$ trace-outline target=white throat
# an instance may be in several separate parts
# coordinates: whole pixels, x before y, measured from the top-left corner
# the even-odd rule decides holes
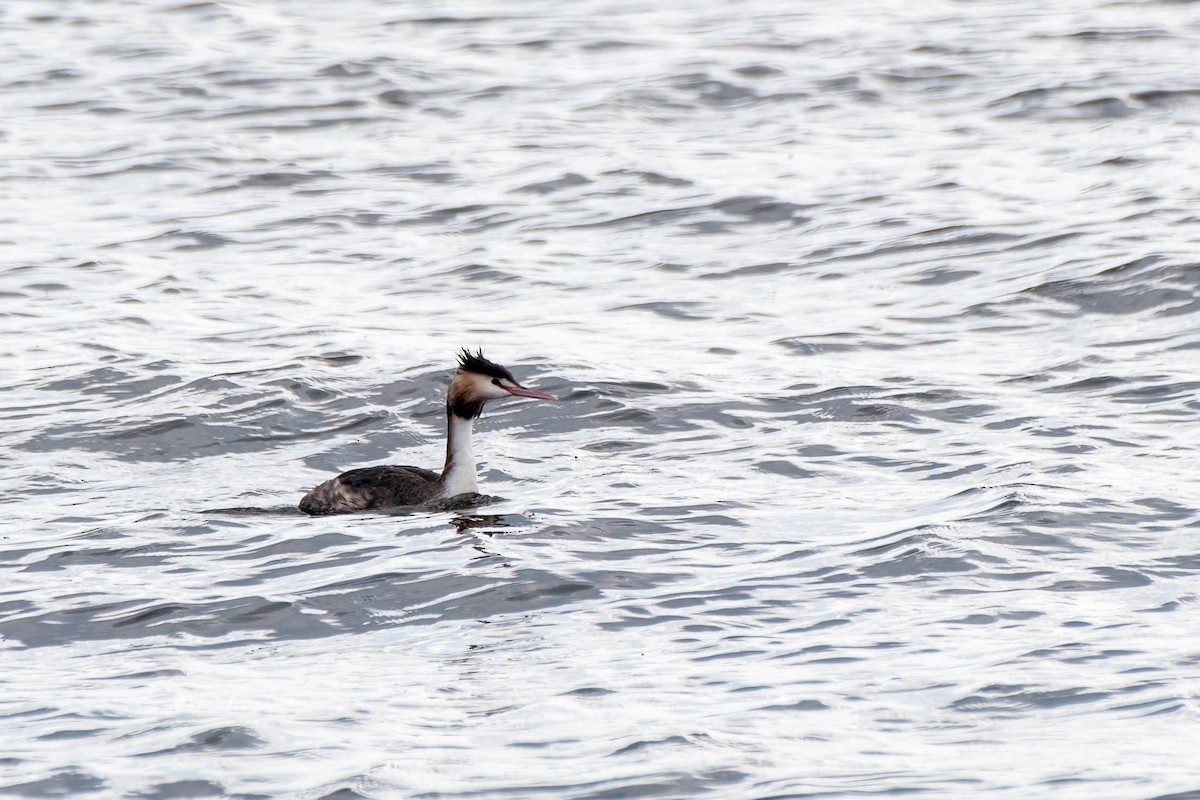
[[[476,467],[472,449],[473,419],[465,419],[453,414],[448,414],[448,424],[447,457],[442,476],[443,488],[441,497],[452,497],[460,494],[477,492]]]

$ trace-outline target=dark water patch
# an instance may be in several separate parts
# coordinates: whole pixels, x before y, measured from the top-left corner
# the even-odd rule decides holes
[[[945,624],[954,625],[979,626],[985,626],[1016,621],[1022,621],[1044,616],[1043,612],[1033,611],[1013,611],[1009,612],[982,613],[970,614],[962,618],[942,620]]]
[[[859,402],[838,399],[823,402],[817,405],[815,421],[835,422],[856,421],[887,421],[916,423],[921,419],[911,408],[896,404],[877,402]],[[869,457],[863,459],[876,463],[883,463],[876,459]]]
[[[1194,519],[1200,516],[1200,510],[1192,506],[1183,505],[1169,498],[1153,497],[1145,497],[1134,501],[1135,505],[1155,512],[1153,517],[1164,522],[1173,522],[1188,519]]]
[[[756,463],[754,469],[769,474],[792,478],[810,478],[816,476],[818,472],[802,468],[792,461],[788,460],[769,460]]]
[[[831,96],[874,105],[882,100],[881,94],[873,89],[865,88],[862,76],[856,73],[847,73],[819,79],[813,83],[824,96]]]
[[[310,114],[316,112],[320,112],[359,108],[365,105],[362,101],[354,99],[343,99],[327,103],[305,104],[293,104],[283,103],[268,105],[246,105],[220,111],[212,116],[213,119],[230,119],[289,114]]]
[[[1123,658],[1127,656],[1138,655],[1143,654],[1143,651],[1131,650],[1110,649],[1096,653],[1092,653],[1069,658],[1062,659],[1062,663],[1073,664],[1084,664],[1095,661],[1101,661],[1112,658]],[[1161,684],[1154,683],[1141,686],[1136,690],[1160,686]],[[1129,688],[1123,691],[1130,691]]]
[[[39,111],[52,113],[57,112],[76,112],[94,114],[100,116],[117,115],[128,113],[128,109],[113,106],[102,100],[75,100],[38,105],[34,108]]]
[[[1157,39],[1170,38],[1172,34],[1161,28],[1137,27],[1107,27],[1103,28],[1089,28],[1062,34],[1067,38],[1089,41]],[[1052,37],[1057,38],[1059,34]]]
[[[186,753],[239,751],[260,749],[266,745],[266,741],[258,736],[252,729],[242,726],[227,726],[203,731],[195,734],[180,744],[170,748],[138,754],[143,757],[151,757]]]
[[[767,196],[737,196],[698,206],[680,206],[662,209],[657,209],[586,223],[568,226],[572,228],[589,228],[667,226],[700,216],[704,219],[692,221],[694,231],[700,233],[716,233],[726,230],[727,225],[763,224],[768,225],[783,223],[798,225],[808,222],[809,218],[801,213],[803,206]]]
[[[757,264],[700,274],[696,278],[707,280],[734,279],[741,279],[753,277],[798,273],[805,269],[802,265],[790,262],[774,262],[770,263]]]
[[[1133,113],[1133,109],[1123,98],[1104,94],[1104,87],[1085,85],[1062,84],[1055,86],[1024,89],[990,102],[988,106],[999,118],[1056,121],[1111,119],[1124,117]]]
[[[1152,583],[1153,579],[1139,570],[1110,567],[1097,567],[1088,570],[1091,574],[1098,576],[1099,580],[1062,580],[1041,588],[1046,591],[1063,592],[1076,592],[1099,591],[1146,586]]]
[[[803,399],[812,402],[823,402],[870,397],[887,391],[885,387],[879,386],[851,385],[844,385],[816,391],[803,395]],[[797,384],[786,388],[791,391],[816,388],[811,384]]]
[[[520,90],[517,86],[498,84],[470,91],[463,96],[463,101],[471,101],[503,99],[511,101],[516,100],[513,96]]]
[[[368,62],[358,61],[346,61],[333,64],[320,68],[315,75],[322,77],[333,77],[337,78],[346,77],[352,78],[376,75],[380,65]]]
[[[699,320],[706,320],[710,318],[710,312],[703,304],[691,302],[649,302],[616,307],[611,311],[621,311],[630,310],[647,311],[674,319]]]
[[[646,449],[647,445],[643,443],[621,440],[610,439],[586,444],[580,447],[582,451],[601,453],[617,453],[628,452]]]
[[[934,268],[925,271],[918,277],[908,282],[916,285],[941,286],[972,278],[981,274],[974,270],[958,270],[943,268]]]
[[[735,68],[731,71],[741,77],[754,78],[764,78],[783,75],[785,71],[769,64],[757,63]]]
[[[576,795],[580,800],[634,800],[638,798],[693,797],[721,791],[722,787],[729,787],[744,781],[747,776],[741,771],[730,769],[711,769],[694,774],[680,773],[670,773],[652,776],[660,780],[643,780],[615,781],[613,788],[581,792]]]
[[[738,217],[750,222],[765,223],[790,222],[796,224],[808,221],[808,217],[798,213],[806,207],[771,197],[761,196],[739,196],[720,201],[710,206],[715,210],[734,217]]]
[[[1181,792],[1153,796],[1147,800],[1200,800],[1200,788]]]
[[[27,79],[8,81],[3,85],[13,88],[28,86],[44,87],[44,85],[61,81],[73,81],[85,77],[85,73],[79,70],[67,68],[58,68],[44,71]]]
[[[161,241],[167,243],[174,243],[173,250],[182,252],[205,251],[224,247],[235,243],[231,238],[210,231],[174,229],[153,237],[150,241]]]
[[[698,503],[683,505],[658,506],[642,504],[639,509],[640,516],[692,521],[709,520],[722,524],[742,525],[742,523],[726,515],[736,509],[746,508],[746,504],[736,501],[729,501],[723,500],[718,502]]]
[[[749,600],[751,596],[743,592],[728,590],[718,591],[701,593],[691,592],[666,594],[656,603],[657,607],[672,609],[693,608],[706,605],[715,602],[735,602],[739,600]]]
[[[1089,284],[1073,281],[1058,281],[1039,286],[1030,291],[1035,294],[1075,306],[1080,312],[1112,315],[1133,314],[1154,310],[1177,308],[1190,308],[1195,301],[1191,293],[1181,290],[1147,287],[1139,291],[1128,291],[1101,289]]]
[[[307,613],[295,603],[281,604],[258,597],[245,597],[204,603],[160,603],[146,607],[144,602],[127,601],[105,603],[0,620],[0,634],[30,647],[54,647],[79,641],[132,640],[145,637],[168,637],[183,634],[203,639],[224,638],[237,633],[250,640],[260,640],[265,632],[269,638],[293,639],[334,635],[338,629],[316,615]]]
[[[1152,574],[1166,578],[1173,578],[1188,577],[1200,574],[1200,554],[1181,554],[1170,556],[1166,556],[1154,559],[1151,566],[1147,566],[1143,568]],[[1197,527],[1197,523],[1194,523],[1188,527]]]
[[[1137,506],[1121,506],[1103,499],[1049,502],[1026,498],[1003,503],[984,512],[973,514],[967,520],[987,524],[991,529],[987,537],[994,541],[1037,550],[1044,548],[1067,551],[1085,551],[1100,545],[1109,546],[1114,545],[1127,550],[1140,550],[1154,547],[1163,532],[1175,528],[1180,517],[1174,514],[1149,513]]]
[[[758,99],[757,93],[751,88],[713,78],[706,74],[698,74],[682,75],[672,79],[673,86],[680,94],[704,105],[716,107],[726,107],[746,104]]]
[[[566,189],[590,184],[592,181],[576,173],[564,173],[560,178],[529,184],[514,190],[516,192],[544,195],[554,193]]]
[[[627,227],[667,226],[702,212],[702,207],[683,206],[674,208],[656,209],[604,219],[600,221],[569,226],[579,228]]]
[[[108,729],[100,728],[93,728],[91,729],[68,729],[38,736],[37,739],[45,741],[55,741],[92,738],[99,734],[105,733]]]
[[[604,403],[605,409],[586,415],[587,418],[595,420],[596,424],[642,426],[650,426],[657,422],[657,416],[648,410],[624,407],[616,403]]]
[[[1075,232],[1065,232],[1041,236],[1034,236],[1012,244],[1005,248],[1005,252],[1016,252],[1044,248],[1053,248],[1079,238],[1083,235]]]
[[[107,786],[107,782],[96,776],[73,768],[57,772],[49,777],[37,780],[0,786],[0,792],[6,793],[12,796],[37,798],[86,796],[104,790]]]
[[[416,181],[420,183],[443,184],[457,181],[461,178],[449,163],[441,162],[436,163],[399,166],[383,166],[371,168],[367,173],[391,176],[401,179]]]
[[[195,798],[218,797],[233,800],[269,800],[270,795],[253,793],[252,794],[229,792],[221,784],[206,780],[192,779],[157,784],[132,796],[141,800],[188,800]]]
[[[1159,108],[1172,108],[1200,102],[1200,88],[1195,87],[1174,89],[1153,89],[1134,92],[1130,95],[1132,99],[1147,106]]]
[[[94,178],[117,177],[128,176],[143,172],[148,173],[156,173],[194,169],[188,163],[170,159],[155,159],[122,164],[118,167],[112,168],[82,171],[78,174],[82,177]]]
[[[840,332],[815,335],[800,336],[777,340],[773,343],[780,345],[799,355],[819,355],[836,352],[849,352],[864,349],[894,350],[909,346],[913,343],[889,337],[873,336],[851,333]]]
[[[590,53],[600,53],[610,51],[644,49],[648,47],[646,43],[633,40],[612,38],[587,40],[578,44],[580,50]]]
[[[761,95],[752,87],[720,79],[701,73],[692,73],[667,77],[635,89],[627,89],[616,92],[598,108],[610,107],[640,109],[651,114],[673,119],[690,110],[709,109],[720,111],[731,110],[777,99],[770,95]]]
[[[660,739],[650,740],[640,740],[624,746],[612,752],[610,757],[618,757],[651,749],[666,746],[670,747],[677,746],[683,746],[687,747],[705,743],[698,743],[693,741],[688,737],[676,735]]]
[[[577,571],[576,577],[590,584],[603,589],[606,594],[622,594],[629,591],[648,591],[674,583],[680,580],[681,575],[647,570],[641,571],[633,571],[626,569],[602,569],[588,568]],[[657,548],[628,548],[601,556],[595,556],[585,559],[590,562],[605,561],[625,563],[638,558],[646,558],[675,552],[673,548],[666,546]]]
[[[594,384],[599,397],[604,398],[603,402],[612,397],[623,398],[660,394],[676,391],[679,387],[651,381],[624,381],[618,382],[602,381]]]
[[[1046,387],[1040,387],[1039,390],[1050,393],[1077,392],[1091,393],[1097,390],[1104,390],[1130,383],[1129,379],[1118,378],[1113,376],[1099,376],[1073,381],[1069,383]]]
[[[900,239],[889,239],[884,242],[850,252],[825,255],[821,260],[822,264],[829,265],[845,262],[875,259],[881,256],[892,256],[931,250],[968,253],[977,252],[1002,252],[1015,244],[1028,240],[1019,234],[995,230],[981,230],[969,226],[951,225],[914,232]]]
[[[874,72],[872,76],[887,83],[905,87],[916,87],[928,90],[946,84],[952,84],[956,82],[973,78],[972,74],[934,63],[910,67],[898,67]]]
[[[775,704],[761,707],[757,710],[766,711],[799,711],[803,712],[828,710],[831,707],[819,700],[805,699],[786,704]]]
[[[605,541],[622,542],[626,540],[648,538],[657,544],[663,545],[664,537],[678,530],[676,526],[640,518],[632,518],[612,516],[592,516],[584,520],[570,521],[562,521],[562,514],[553,511],[547,512],[537,509],[537,513],[556,516],[559,520],[546,523],[541,530],[541,536],[545,538],[560,538],[592,542],[601,542]],[[602,559],[611,557],[603,551],[591,557]]]
[[[428,209],[407,218],[398,220],[396,225],[441,227],[449,225],[464,233],[477,233],[502,227],[508,227],[517,222],[517,217],[510,212],[491,205],[468,204],[464,205]]]
[[[867,557],[873,559],[899,550],[910,551],[915,548],[935,547],[950,544],[945,534],[949,531],[941,526],[924,525],[880,537],[860,543],[870,545],[851,552],[851,556]]]
[[[3,714],[3,718],[10,719],[35,718],[44,718],[59,714],[60,709],[46,706]]]
[[[342,629],[357,630],[402,624],[420,623],[429,624],[440,620],[461,619],[488,619],[497,615],[531,612],[599,596],[599,588],[591,584],[567,579],[544,571],[528,568],[519,568],[504,576],[491,576],[487,574],[431,574],[407,576],[390,573],[380,574],[322,587],[305,595],[304,606],[321,612]]]
[[[490,285],[517,282],[521,280],[517,275],[493,266],[481,264],[471,264],[451,270],[449,274],[461,277],[469,281]]]
[[[598,627],[602,630],[611,631],[621,631],[640,628],[662,624],[667,624],[687,621],[687,617],[672,615],[659,614],[651,616],[626,615],[616,620],[599,623]]]
[[[1082,688],[1070,688],[1055,690],[1035,690],[1027,686],[993,684],[980,689],[976,693],[952,702],[951,709],[971,713],[981,712],[1007,715],[1026,708],[1052,710],[1083,704],[1095,704],[1111,698],[1111,693],[1090,691]]]
[[[97,367],[79,376],[59,379],[42,384],[39,388],[46,391],[73,393],[88,395],[100,395],[118,400],[150,394],[160,389],[181,383],[182,379],[175,375],[161,374],[174,365],[162,363],[158,365],[142,365],[142,369],[160,374],[145,375],[141,370],[134,372],[111,366]]]
[[[564,697],[601,697],[614,694],[614,691],[601,687],[583,687],[563,693]]]
[[[250,406],[241,405],[237,396],[213,402],[208,409],[185,416],[150,414],[134,417],[116,414],[100,421],[62,424],[13,446],[29,452],[54,452],[70,449],[108,453],[127,461],[167,462],[242,452],[261,452],[265,446],[283,446],[292,441],[330,437],[340,433],[377,426],[388,417],[381,412],[352,415],[323,414],[304,410],[273,397]],[[101,388],[96,390],[113,396],[123,387],[131,395],[176,383],[178,378],[167,376],[160,380],[139,382],[136,386]],[[334,400],[333,405],[350,405],[343,400]]]
[[[967,554],[950,554],[940,555],[935,552],[927,552],[921,549],[910,549],[891,555],[888,559],[861,567],[858,572],[866,578],[891,578],[926,577],[939,574],[971,572],[980,568]],[[980,553],[972,553],[972,557],[977,560],[987,560],[980,557]]]
[[[146,681],[161,678],[171,678],[182,677],[186,675],[184,671],[176,669],[163,669],[159,670],[143,671],[133,673],[108,676],[101,680],[125,681],[123,680],[140,681]]]
[[[362,794],[350,788],[344,787],[320,796],[317,800],[371,800],[371,796]]]
[[[425,93],[399,88],[394,88],[383,92],[377,95],[377,99],[385,105],[395,107],[405,108],[417,105],[426,98]]]
[[[75,548],[48,552],[40,561],[26,564],[20,571],[30,573],[65,570],[78,567],[103,565],[131,569],[160,565],[170,554],[184,551],[184,545],[166,542],[153,545],[143,545],[127,548]]]
[[[305,554],[334,549],[348,545],[357,544],[361,539],[342,533],[323,533],[308,537],[298,537],[272,542],[261,547],[240,550],[225,557],[230,560],[254,560],[296,554]]]
[[[632,177],[645,184],[657,186],[685,187],[693,185],[691,181],[677,176],[665,175],[657,172],[621,169],[602,172],[603,177]]]
[[[1200,387],[1200,382],[1194,381],[1187,381],[1164,383],[1163,380],[1168,376],[1143,376],[1139,380],[1152,385],[1126,389],[1113,394],[1114,402],[1137,404],[1175,402],[1185,399],[1194,400]]]
[[[1134,314],[1154,311],[1159,315],[1189,313],[1197,307],[1196,291],[1200,284],[1200,265],[1166,263],[1161,257],[1152,256],[1124,263],[1104,270],[1093,276],[1046,282],[1027,290],[1026,293],[1074,306],[1079,312],[1109,315]]]
[[[299,172],[275,171],[268,171],[245,176],[237,182],[236,187],[290,187],[305,184],[320,179],[330,177],[332,173],[325,171]]]

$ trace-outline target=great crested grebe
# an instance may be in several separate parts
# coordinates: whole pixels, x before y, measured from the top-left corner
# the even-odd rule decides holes
[[[306,494],[299,503],[300,510],[311,515],[346,513],[378,508],[415,505],[477,491],[476,466],[472,451],[473,421],[481,414],[486,401],[512,396],[555,401],[552,395],[522,387],[508,369],[484,358],[482,352],[472,354],[464,349],[458,357],[458,369],[449,386],[446,403],[447,425],[446,461],[441,473],[412,466],[381,466],[353,469],[320,484]]]

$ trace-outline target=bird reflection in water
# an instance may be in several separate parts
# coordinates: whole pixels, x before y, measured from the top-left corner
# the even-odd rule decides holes
[[[453,526],[457,533],[467,533],[475,535],[475,542],[470,546],[480,554],[474,559],[496,558],[502,555],[489,549],[485,544],[485,540],[478,538],[478,534],[482,534],[488,537],[494,537],[496,528],[510,528],[514,526],[505,521],[505,515],[484,515],[457,515],[450,520],[449,524]]]
[[[490,529],[501,528],[513,528],[517,526],[511,515],[479,514],[453,516],[449,523],[460,533],[471,531],[482,533],[492,537],[496,531]],[[522,518],[521,521],[528,522]]]

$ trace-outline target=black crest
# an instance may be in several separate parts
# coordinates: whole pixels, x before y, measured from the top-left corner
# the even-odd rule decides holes
[[[517,383],[508,369],[485,358],[480,350],[474,355],[464,348],[458,355],[459,371],[481,374],[493,378],[500,378]]]

